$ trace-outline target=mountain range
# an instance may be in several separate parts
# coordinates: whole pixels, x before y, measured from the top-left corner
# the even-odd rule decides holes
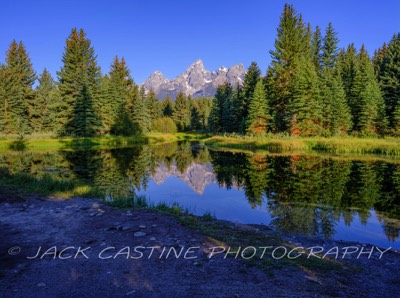
[[[245,70],[243,64],[238,64],[228,68],[223,66],[214,71],[211,72],[205,68],[202,60],[198,59],[189,66],[182,74],[171,80],[167,78],[159,71],[155,71],[143,84],[147,91],[153,90],[158,98],[163,100],[168,96],[174,101],[179,92],[183,92],[185,95],[195,97],[213,97],[218,86],[226,82],[227,82],[235,86],[244,82]]]

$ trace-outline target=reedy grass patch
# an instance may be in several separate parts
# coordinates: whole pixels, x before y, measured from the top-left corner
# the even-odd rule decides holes
[[[369,154],[393,156],[400,155],[400,138],[386,137],[388,138],[366,138],[344,137],[318,138],[283,137],[281,136],[276,138],[272,135],[263,137],[233,136],[214,136],[203,141],[207,146],[214,147],[241,149],[259,149],[266,150],[273,153],[311,151],[324,152],[336,154]]]

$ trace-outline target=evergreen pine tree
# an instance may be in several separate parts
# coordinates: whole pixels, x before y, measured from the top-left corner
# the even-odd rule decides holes
[[[167,117],[172,117],[172,115],[174,111],[174,104],[170,98],[168,94],[163,102],[163,107],[162,111],[164,116]]]
[[[200,108],[198,101],[194,100],[193,103],[191,111],[191,122],[190,126],[191,130],[200,130],[202,127],[201,119]]]
[[[145,89],[144,85],[141,85],[139,88],[139,95],[143,102],[145,102],[145,103],[147,107],[147,100],[146,87]]]
[[[242,126],[245,125],[245,122],[247,118],[249,109],[249,104],[253,96],[254,91],[257,83],[261,76],[261,71],[258,66],[256,62],[252,62],[247,71],[245,75],[242,91],[241,98],[241,118]]]
[[[13,69],[15,73],[14,75],[17,76],[17,70],[19,67],[19,63],[18,59],[19,53],[18,55],[19,47],[19,46],[16,40],[14,39],[10,44],[7,50],[6,55],[6,65],[9,69]]]
[[[191,119],[192,124],[191,125],[192,129],[197,130],[206,130],[208,127],[209,119],[212,106],[213,98],[208,98],[203,97],[199,98],[195,98],[193,101],[192,110],[192,121]]]
[[[62,59],[63,65],[61,69],[58,73],[60,94],[63,99],[63,105],[59,116],[62,123],[64,123],[64,134],[75,134],[74,129],[77,127],[72,120],[75,118],[74,113],[76,105],[75,104],[85,85],[88,90],[88,94],[92,97],[94,110],[95,108],[98,112],[102,105],[102,101],[99,94],[101,83],[101,74],[100,69],[97,64],[97,56],[96,56],[90,40],[86,38],[86,35],[83,29],[78,30],[74,27],[71,33],[67,39],[64,53]],[[101,129],[101,126],[96,126],[96,129]],[[86,131],[93,131],[90,128]]]
[[[335,31],[332,25],[332,23],[329,23],[323,40],[322,59],[323,67],[332,69],[336,64],[338,55],[339,53],[338,48],[338,44],[339,40]]]
[[[400,132],[400,32],[394,36],[388,45],[386,54],[383,53],[385,56],[382,62],[379,79],[383,94],[386,106],[386,114],[388,118],[390,127],[396,132]]]
[[[34,95],[32,87],[36,79],[36,74],[32,66],[30,59],[22,42],[18,43],[14,40],[10,45],[6,55],[5,73],[7,73],[9,77],[3,82],[7,85],[5,89],[8,89],[7,100],[7,109],[9,109],[9,113],[6,113],[8,119],[5,120],[8,133],[16,133],[23,134],[31,132],[30,123],[30,118],[32,114]]]
[[[45,118],[49,116],[49,107],[50,103],[53,99],[52,97],[54,94],[53,89],[55,88],[55,84],[54,80],[49,72],[45,68],[43,72],[38,78],[39,84],[35,91],[35,99],[33,107],[33,110],[31,114],[31,125],[35,132],[45,132],[43,131],[49,132],[44,127]]]
[[[20,109],[20,104],[24,104],[23,98],[23,94],[21,89],[15,81],[15,77],[11,73],[10,69],[3,65],[0,65],[0,108],[1,106],[0,115],[0,133],[8,134],[25,133],[18,130],[21,128],[21,119],[23,120],[27,116],[26,109]],[[26,123],[22,128],[27,128]]]
[[[0,134],[5,133],[5,127],[6,121],[5,119],[7,102],[7,98],[6,83],[5,85],[6,77],[5,68],[1,63],[0,66]]]
[[[319,87],[318,75],[312,61],[309,57],[303,56],[298,59],[296,71],[293,81],[293,96],[287,107],[288,111],[286,115],[287,121],[290,125],[290,134],[293,136],[310,136],[321,135],[324,131],[323,126],[322,105]]]
[[[108,75],[103,81],[106,85],[106,99],[104,107],[104,125],[110,132],[118,134],[128,134],[133,133],[133,125],[131,117],[128,111],[127,112],[129,91],[134,88],[134,82],[130,75],[130,71],[123,57],[120,60],[118,56],[115,56],[111,65]]]
[[[240,111],[240,100],[241,102],[240,95],[241,93],[237,86],[236,91],[230,84],[226,84],[225,89],[223,102],[221,114],[221,118],[222,130],[225,132],[238,132],[240,127],[241,122]]]
[[[209,127],[210,131],[217,133],[223,132],[222,113],[225,104],[226,96],[226,89],[230,88],[230,84],[224,83],[217,87],[210,115]]]
[[[34,98],[34,93],[32,87],[37,78],[36,73],[33,69],[31,61],[23,43],[21,41],[18,43],[14,40],[11,44],[8,52],[6,58],[6,64],[13,74],[18,79],[18,83],[23,90],[25,100],[29,103],[29,106],[31,106]]]
[[[268,123],[271,117],[269,113],[269,107],[264,85],[263,81],[259,79],[257,83],[252,97],[249,106],[249,110],[247,119],[246,124],[246,130],[249,134],[253,134],[258,135],[267,132]]]
[[[43,115],[42,131],[47,132],[51,132],[57,135],[61,134],[63,130],[64,123],[61,122],[59,116],[64,105],[58,87],[56,83],[54,83],[53,87],[49,93],[47,99],[48,97],[47,103],[47,107]]]
[[[287,131],[291,125],[287,116],[288,112],[287,107],[289,102],[293,101],[293,83],[297,65],[296,61],[298,57],[304,55],[304,53],[310,46],[306,37],[306,31],[301,19],[295,10],[292,5],[286,4],[284,10],[280,19],[280,23],[277,32],[277,37],[275,41],[275,49],[270,52],[272,58],[272,62],[268,72],[268,87],[270,95],[275,125],[277,131]]]
[[[321,73],[322,69],[322,37],[321,30],[319,26],[317,26],[315,31],[312,37],[311,46],[313,61],[315,67],[318,73]]]
[[[277,102],[272,100],[274,95],[274,80],[275,80],[273,71],[272,67],[268,67],[266,75],[263,79],[266,92],[266,96],[269,100],[271,116],[272,118],[269,125],[269,128],[271,132],[278,132],[279,130],[276,126],[276,121],[278,112],[277,111],[276,106],[273,106],[272,102]]]
[[[136,85],[129,96],[129,101],[132,101],[132,109],[131,113],[132,117],[132,122],[134,125],[134,130],[136,134],[145,134],[149,132],[151,128],[151,117],[146,102],[146,98],[145,93],[143,88],[140,88],[138,93],[138,88]]]
[[[313,48],[312,44],[313,34],[312,30],[311,25],[310,23],[307,23],[307,27],[304,27],[303,23],[302,25],[301,23],[299,29],[303,30],[303,44],[304,48],[303,51],[303,55],[306,55],[308,58],[313,59]]]
[[[354,130],[367,134],[381,133],[386,128],[386,119],[384,113],[384,103],[378,83],[377,79],[374,72],[374,68],[371,60],[363,45],[357,57],[357,67],[353,85],[351,91],[355,113],[353,114]]]
[[[375,73],[377,76],[379,80],[381,76],[383,69],[383,65],[387,56],[388,52],[388,48],[386,43],[384,43],[383,46],[374,52],[373,62],[374,64]]]
[[[340,74],[338,70],[333,71],[324,71],[324,79],[325,87],[323,90],[324,112],[324,120],[326,124],[327,133],[334,135],[343,135],[348,133],[352,127],[352,123],[350,109],[347,102],[345,92]]]
[[[188,114],[189,112],[189,117],[190,119],[189,124],[187,128],[188,130],[191,129],[192,117],[192,113],[193,109],[194,101],[191,95],[188,95],[187,98],[187,103],[189,111]]]
[[[21,83],[23,90],[24,98],[27,103],[28,109],[28,117],[31,118],[34,107],[35,95],[32,87],[37,78],[36,73],[33,68],[31,61],[23,43],[20,40],[18,48],[18,58],[20,73],[20,77]]]
[[[322,108],[325,132],[328,135],[337,135],[346,134],[352,127],[351,116],[346,97],[346,95],[340,74],[340,66],[344,58],[344,52],[339,52],[337,45],[339,41],[331,23],[329,22],[323,42],[322,57],[322,68],[320,84],[321,88],[321,93],[323,105]]]
[[[148,94],[146,102],[148,110],[150,115],[151,121],[161,117],[161,114],[159,102],[154,91],[152,90],[150,90]]]
[[[93,99],[88,87],[84,85],[76,101],[74,108],[74,117],[71,121],[74,123],[70,126],[74,126],[74,136],[82,137],[86,137],[93,136],[98,130],[101,123],[95,111],[93,103]]]
[[[251,62],[251,64],[247,70],[244,80],[242,91],[244,101],[243,103],[245,108],[248,108],[249,104],[250,101],[252,97],[256,86],[261,76],[261,71],[256,62]]]
[[[353,126],[352,131],[358,121],[359,110],[358,97],[357,93],[354,92],[354,86],[356,77],[358,70],[357,55],[357,51],[354,46],[354,44],[350,44],[345,52],[343,49],[339,54],[338,62],[338,66],[342,79],[344,90],[345,90],[346,98],[352,117]]]
[[[382,124],[385,120],[384,115],[380,114],[380,109],[382,106],[383,99],[378,83],[373,81],[374,80],[369,80],[364,88],[360,94],[360,106],[361,104],[359,119],[358,127],[360,132],[368,134],[374,134],[378,133]]]
[[[394,132],[398,135],[400,131],[400,104],[397,104],[393,113],[393,123],[392,128]]]
[[[120,106],[119,107],[118,113],[118,117],[115,119],[111,128],[111,133],[117,135],[130,135],[134,134],[137,129],[134,124],[132,118],[133,102],[128,101],[126,107]]]
[[[136,108],[143,108],[141,105],[142,102],[145,107],[145,103],[141,100],[139,103],[139,89],[137,85],[133,81],[130,77],[126,86],[126,93],[125,98],[119,99],[121,100],[120,104],[117,104],[116,117],[112,126],[111,131],[113,134],[122,135],[126,135],[139,134],[143,133],[140,126],[137,122],[141,122],[141,117],[140,113],[135,113]],[[134,121],[134,116],[136,119],[136,124]],[[146,113],[147,109],[146,110],[144,113]]]
[[[179,93],[176,98],[174,105],[174,109],[172,115],[172,119],[173,119],[177,126],[179,131],[183,131],[189,128],[190,127],[191,117],[191,110],[190,103],[187,98],[185,94],[183,92],[179,92]]]

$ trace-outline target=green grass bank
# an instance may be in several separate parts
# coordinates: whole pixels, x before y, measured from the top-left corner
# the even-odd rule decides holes
[[[22,150],[45,151],[50,150],[90,148],[94,149],[109,148],[116,148],[127,147],[138,144],[153,144],[178,141],[187,140],[198,140],[207,137],[207,135],[194,133],[176,133],[172,134],[152,133],[144,135],[122,136],[104,136],[98,137],[76,138],[70,137],[58,138],[47,135],[34,135],[21,138],[14,136],[6,136],[0,137],[0,152],[11,150]]]
[[[213,136],[203,141],[205,145],[214,148],[223,148],[251,150],[258,150],[256,149],[266,150],[273,153],[310,151],[323,152],[334,154],[373,154],[391,156],[396,156],[400,155],[400,138],[367,138],[345,137],[317,138],[283,137],[259,137],[261,138],[242,136]]]

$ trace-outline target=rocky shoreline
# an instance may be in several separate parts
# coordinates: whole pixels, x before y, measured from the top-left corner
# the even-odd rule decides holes
[[[213,248],[215,253],[225,245],[216,239],[184,226],[173,217],[150,210],[124,210],[107,206],[94,199],[73,198],[68,200],[46,199],[35,196],[22,196],[0,193],[0,225],[2,232],[0,267],[0,291],[3,297],[51,297],[55,296],[112,297],[118,296],[159,297],[167,293],[171,296],[260,297],[344,297],[348,296],[369,297],[395,296],[400,283],[399,272],[400,254],[396,251],[387,251],[379,258],[379,250],[374,250],[370,257],[365,253],[359,257],[350,253],[343,258],[343,249],[334,261],[339,267],[310,269],[306,267],[290,265],[283,260],[289,257],[283,255],[283,249],[277,249],[274,264],[268,266],[256,257],[248,260],[253,248],[236,258],[232,252],[226,259],[223,252],[209,258]],[[292,247],[297,254],[302,246],[306,250],[312,247],[323,247],[326,253],[334,247],[372,248],[363,244],[286,235],[280,235],[287,247]],[[277,234],[266,227],[244,225],[221,221],[214,221],[220,225],[246,233]],[[335,259],[333,249],[328,258]],[[262,247],[269,246],[265,242]]]

